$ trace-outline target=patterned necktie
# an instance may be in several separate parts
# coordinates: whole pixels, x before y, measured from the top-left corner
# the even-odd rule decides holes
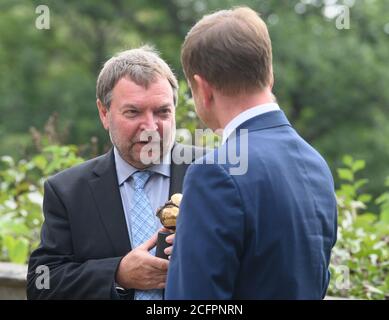
[[[134,188],[133,205],[131,209],[131,219],[133,244],[133,248],[137,247],[152,237],[157,230],[158,229],[157,220],[154,214],[148,197],[144,189],[146,183],[152,174],[150,171],[137,171],[132,175],[134,183]],[[161,289],[154,289],[150,290],[135,290],[134,300],[161,300],[163,294]],[[149,251],[153,255],[155,255],[155,248]]]

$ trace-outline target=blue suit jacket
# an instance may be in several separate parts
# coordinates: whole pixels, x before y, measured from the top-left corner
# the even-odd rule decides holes
[[[306,142],[293,129],[282,111],[273,111],[253,118],[243,123],[238,129],[248,129],[248,171],[242,175],[231,175],[232,164],[192,164],[187,171],[183,189],[184,197],[181,205],[174,248],[169,268],[166,292],[166,299],[321,299],[325,295],[329,280],[328,268],[331,250],[336,241],[337,209],[332,175],[324,159]],[[206,155],[206,159],[216,158],[236,141],[239,149],[239,132],[235,139],[228,139],[226,144]]]

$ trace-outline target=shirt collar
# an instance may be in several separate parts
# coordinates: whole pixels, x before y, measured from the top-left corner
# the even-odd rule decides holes
[[[115,146],[114,151],[115,163],[118,180],[119,186],[123,184],[132,174],[139,170],[131,165],[121,157]],[[154,172],[167,177],[170,177],[170,164],[171,152],[168,152],[163,158],[160,164],[156,164],[146,169],[153,172]]]
[[[239,114],[228,123],[225,127],[223,131],[222,143],[224,144],[228,138],[238,126],[239,126],[244,122],[256,116],[269,112],[273,111],[280,110],[280,109],[277,103],[265,103],[267,104],[263,104],[255,106],[244,111]]]

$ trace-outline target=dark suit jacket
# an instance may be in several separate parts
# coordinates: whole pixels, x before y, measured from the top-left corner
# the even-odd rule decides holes
[[[328,267],[331,249],[336,241],[337,209],[332,175],[324,159],[295,132],[282,111],[274,111],[249,119],[237,129],[248,129],[248,172],[242,175],[231,175],[232,164],[192,164],[186,173],[173,253],[169,267],[166,294],[166,299],[320,299],[324,297],[329,281]],[[207,154],[205,158],[217,157],[236,141],[232,138],[218,150]],[[237,139],[238,151],[240,138],[238,132]]]
[[[29,262],[27,292],[27,299],[109,299],[118,297],[114,288],[114,281],[116,270],[120,261],[131,249],[116,173],[113,149],[106,154],[88,161],[78,166],[65,170],[48,179],[44,185],[44,198],[43,209],[45,220],[42,227],[40,247],[32,253]],[[175,165],[172,161],[169,195],[181,192],[183,178],[188,164]],[[50,271],[49,280],[50,289],[37,289],[35,282],[40,273],[36,273],[36,268],[40,265],[47,265]],[[173,149],[176,153],[190,149],[193,161],[198,148],[176,144]],[[127,293],[127,298],[133,298],[133,289]]]

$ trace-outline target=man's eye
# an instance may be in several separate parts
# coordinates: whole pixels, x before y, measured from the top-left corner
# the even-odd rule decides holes
[[[138,111],[136,110],[127,110],[124,114],[124,115],[129,116],[133,116],[138,114]]]
[[[158,112],[161,114],[166,114],[170,113],[170,110],[168,109],[162,109]]]

